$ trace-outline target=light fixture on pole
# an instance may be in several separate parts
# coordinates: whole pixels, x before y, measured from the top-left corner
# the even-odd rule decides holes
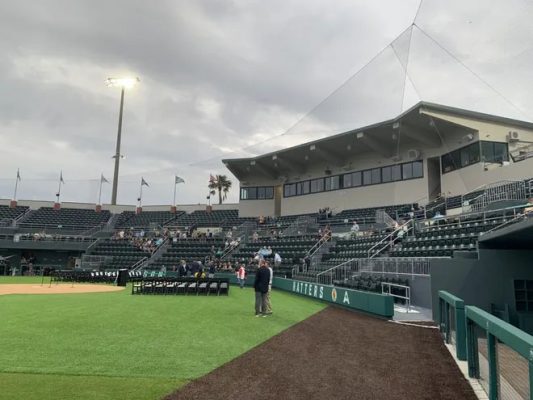
[[[134,78],[108,78],[106,81],[107,86],[112,87],[117,87],[121,89],[121,93],[120,106],[118,127],[116,147],[116,151],[113,157],[115,161],[113,183],[111,204],[116,206],[117,197],[118,181],[119,167],[120,159],[124,157],[120,153],[122,122],[123,113],[124,95],[125,89],[131,89],[141,80],[137,77]]]

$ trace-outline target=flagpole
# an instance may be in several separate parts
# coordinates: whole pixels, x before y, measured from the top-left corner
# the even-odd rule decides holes
[[[143,185],[142,180],[141,181],[140,189],[139,202],[139,208],[142,207],[142,193],[143,189],[142,191],[143,187],[142,189]]]
[[[17,197],[17,193],[19,178],[20,178],[19,169],[17,170],[17,174],[15,186],[13,200],[16,201]]]
[[[173,206],[176,206],[176,191],[177,183],[175,178],[174,190],[173,199]]]
[[[59,185],[57,195],[57,203],[59,203],[61,191],[62,175],[62,170],[60,174]]]
[[[101,205],[101,195],[102,193],[103,175],[102,173],[100,181],[99,194],[98,201],[98,205]]]

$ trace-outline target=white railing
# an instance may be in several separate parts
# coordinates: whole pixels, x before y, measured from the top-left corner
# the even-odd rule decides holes
[[[430,275],[430,260],[434,259],[439,257],[423,258],[402,258],[390,257],[384,258],[371,259],[359,259],[359,273],[364,273],[388,275],[407,276],[426,276],[426,277]]]
[[[406,304],[407,312],[409,312],[410,311],[411,299],[410,287],[408,286],[397,284],[386,282],[381,282],[382,294],[384,294],[397,298],[404,300],[405,300]],[[392,287],[397,288],[404,290],[405,295],[403,296],[399,294],[393,293],[392,294],[391,288],[394,288]]]
[[[147,257],[143,257],[143,258],[139,260],[130,267],[130,270],[133,272],[140,270],[145,263],[149,258]]]
[[[373,258],[380,254],[383,251],[393,245],[396,240],[398,240],[398,233],[406,228],[407,228],[404,235],[407,235],[412,229],[412,224],[413,226],[412,220],[410,220],[400,226],[395,230],[377,243],[373,246],[367,251],[367,258]]]

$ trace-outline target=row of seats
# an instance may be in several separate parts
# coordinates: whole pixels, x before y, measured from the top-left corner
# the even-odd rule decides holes
[[[159,226],[171,225],[181,216],[185,214],[184,212],[179,212],[173,213],[169,211],[145,211],[138,214],[132,211],[123,211],[120,215],[115,226],[117,228],[138,228],[149,227],[155,224]]]
[[[104,224],[110,219],[111,215],[109,211],[105,210],[98,213],[94,210],[86,209],[76,209],[62,208],[58,210],[48,207],[42,207],[31,212],[21,220],[19,225],[23,227],[28,226],[35,226],[52,227],[72,229],[84,230]]]
[[[0,221],[5,219],[6,220],[10,220],[15,219],[19,217],[25,213],[28,209],[28,207],[20,206],[19,206],[12,208],[9,206],[5,205],[1,205],[0,208]]]
[[[64,282],[87,283],[110,283],[108,284],[115,283],[118,277],[118,271],[87,271],[65,270],[55,271],[51,274],[52,278],[51,282]]]
[[[146,257],[150,257],[150,253],[142,250],[127,240],[104,240],[96,245],[88,251],[88,255],[102,256],[106,256],[111,258],[110,262],[106,263],[104,267],[111,269],[129,268],[141,260]]]
[[[173,295],[198,295],[202,294],[207,295],[229,295],[229,279],[225,278],[219,279],[215,278],[211,279],[204,279],[198,280],[191,278],[142,278],[133,280],[132,289],[132,294]]]

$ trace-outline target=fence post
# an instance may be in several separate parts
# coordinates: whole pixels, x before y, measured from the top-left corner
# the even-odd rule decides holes
[[[466,319],[465,316],[464,303],[462,304],[456,304],[455,313],[456,340],[456,355],[459,360],[466,360],[466,330],[465,323]]]
[[[533,355],[531,350],[530,350],[529,369],[529,382],[530,388],[529,386],[530,393],[529,400],[533,400],[533,386],[532,388],[533,382]]]
[[[494,336],[487,329],[487,346],[488,350],[489,372],[489,400],[498,400],[498,373],[496,347],[496,340]]]
[[[477,340],[474,333],[474,326],[473,322],[466,318],[467,355],[467,358],[469,377],[479,379],[479,369],[477,349]]]

